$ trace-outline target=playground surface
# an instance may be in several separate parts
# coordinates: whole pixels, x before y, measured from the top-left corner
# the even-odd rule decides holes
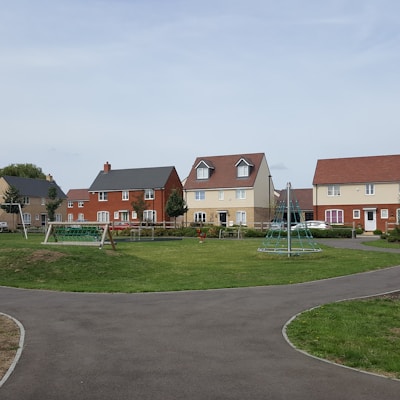
[[[400,382],[334,365],[307,356],[293,349],[286,341],[282,333],[283,326],[292,316],[314,306],[339,300],[372,295],[399,290],[400,266],[381,270],[337,278],[293,285],[200,291],[130,294],[98,294],[40,291],[0,287],[1,311],[19,320],[25,326],[26,336],[22,355],[12,375],[0,389],[1,398],[10,400],[41,399],[150,399],[154,400],[205,399],[279,399],[318,400],[322,399],[381,400],[398,398]]]

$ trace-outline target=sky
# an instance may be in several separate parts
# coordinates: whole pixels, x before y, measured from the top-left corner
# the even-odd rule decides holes
[[[276,189],[284,189],[289,181],[293,188],[311,188],[317,159],[399,154],[400,128],[400,0],[68,0],[14,0],[1,2],[0,25],[0,169],[11,164],[32,163],[53,177],[66,194],[69,189],[88,188],[107,161],[115,169],[174,166],[182,180],[188,175],[196,157],[264,152]]]

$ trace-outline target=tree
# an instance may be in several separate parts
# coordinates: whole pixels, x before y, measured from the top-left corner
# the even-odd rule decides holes
[[[144,192],[140,192],[142,193],[137,195],[135,200],[131,202],[131,205],[133,209],[136,213],[141,223],[143,220],[143,214],[147,207],[146,201],[144,199]]]
[[[55,219],[55,213],[58,208],[61,204],[63,200],[57,197],[57,189],[55,186],[51,186],[48,191],[48,196],[50,200],[46,202],[46,207],[45,205],[47,212],[49,221],[54,221]]]
[[[33,164],[28,163],[26,164],[11,164],[7,166],[0,170],[0,176],[15,176],[27,178],[42,179],[46,179],[46,175],[42,171],[42,169]]]
[[[22,209],[24,207],[23,200],[18,190],[18,189],[13,186],[9,186],[5,192],[4,191],[3,199],[6,204],[2,204],[1,207],[4,210],[8,213],[15,214],[19,214],[19,207],[18,205],[19,203]]]
[[[176,219],[177,217],[185,214],[188,210],[188,208],[185,201],[182,196],[178,190],[174,189],[171,193],[167,201],[166,208],[166,212],[169,217],[174,217],[174,224],[176,228]]]

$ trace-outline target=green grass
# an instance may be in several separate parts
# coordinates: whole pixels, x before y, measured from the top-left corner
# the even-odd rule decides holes
[[[296,347],[304,350],[318,357],[351,367],[400,379],[400,325],[399,318],[400,312],[400,298],[383,297],[343,302],[326,305],[301,314],[287,327],[287,334],[289,338]]]
[[[169,241],[118,243],[116,252],[107,246],[101,250],[95,247],[62,246],[41,244],[43,236],[39,234],[30,234],[27,240],[16,234],[0,234],[0,285],[7,286],[69,291],[106,292],[136,292],[190,290],[218,288],[290,284],[339,276],[377,269],[400,264],[400,254],[371,252],[326,248],[321,253],[307,254],[290,258],[283,256],[257,252],[257,248],[262,245],[262,239],[228,240],[208,239],[201,245],[197,239],[188,239]]]
[[[383,248],[396,249],[400,249],[400,243],[398,242],[388,242],[387,240],[383,239],[380,239],[372,241],[367,241],[363,243],[363,244],[367,246]]]

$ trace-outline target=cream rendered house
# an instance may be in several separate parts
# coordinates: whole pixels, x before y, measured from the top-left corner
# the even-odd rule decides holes
[[[270,221],[273,216],[273,209],[274,189],[269,168],[264,153],[253,153],[251,154],[243,154],[216,156],[198,157],[195,161],[189,175],[184,184],[184,197],[189,209],[185,217],[188,224],[211,224],[219,226],[240,225],[246,225],[252,228],[257,223]]]
[[[396,224],[400,224],[400,155],[379,156],[344,158],[318,160],[313,181],[313,195],[314,219],[324,220],[332,224],[343,225],[354,225],[368,231],[392,229]]]

